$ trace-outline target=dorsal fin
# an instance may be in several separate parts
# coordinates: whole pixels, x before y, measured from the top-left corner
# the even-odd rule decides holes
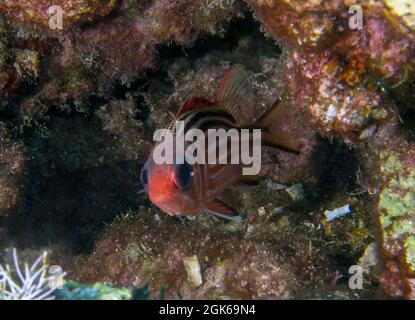
[[[232,115],[238,125],[248,125],[252,123],[255,116],[255,95],[247,74],[242,65],[234,65],[227,73],[222,81],[215,100],[215,103],[217,107],[222,109]]]
[[[212,102],[207,99],[200,97],[192,97],[188,99],[184,102],[184,103],[179,109],[176,114],[176,118],[178,118],[185,113],[191,110],[203,108],[214,105]]]

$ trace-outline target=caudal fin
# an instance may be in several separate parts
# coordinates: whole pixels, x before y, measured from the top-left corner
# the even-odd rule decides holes
[[[286,132],[282,130],[282,124],[285,116],[286,108],[279,104],[280,100],[279,100],[267,111],[257,120],[257,124],[262,130],[262,141],[264,145],[272,147],[276,147],[280,149],[298,154],[300,150],[300,146],[297,140],[291,136]]]

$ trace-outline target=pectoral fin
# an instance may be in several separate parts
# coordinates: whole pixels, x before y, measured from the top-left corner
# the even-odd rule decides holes
[[[240,221],[242,220],[240,215],[239,215],[237,211],[227,205],[222,201],[218,199],[214,199],[209,203],[205,209],[206,212],[212,215],[226,219],[236,221]]]

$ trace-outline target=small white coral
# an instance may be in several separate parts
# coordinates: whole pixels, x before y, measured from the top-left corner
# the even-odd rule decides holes
[[[51,300],[55,298],[53,294],[57,287],[56,284],[56,275],[50,275],[48,272],[48,266],[46,263],[47,253],[45,252],[29,267],[28,263],[25,263],[23,272],[20,267],[17,255],[16,249],[13,249],[13,258],[14,270],[11,269],[9,265],[4,266],[0,265],[0,300]],[[59,276],[61,280],[67,274],[63,274]]]

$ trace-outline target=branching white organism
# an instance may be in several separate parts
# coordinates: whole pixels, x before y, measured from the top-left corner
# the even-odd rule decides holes
[[[13,269],[11,269],[9,265],[4,266],[0,265],[0,300],[50,300],[55,298],[53,294],[57,287],[57,281],[56,274],[51,275],[48,271],[48,265],[46,264],[47,256],[46,252],[39,256],[32,266],[27,263],[24,264],[24,269],[22,270],[19,264],[16,249],[13,249]],[[62,280],[66,273],[64,273],[59,275],[59,280]]]

